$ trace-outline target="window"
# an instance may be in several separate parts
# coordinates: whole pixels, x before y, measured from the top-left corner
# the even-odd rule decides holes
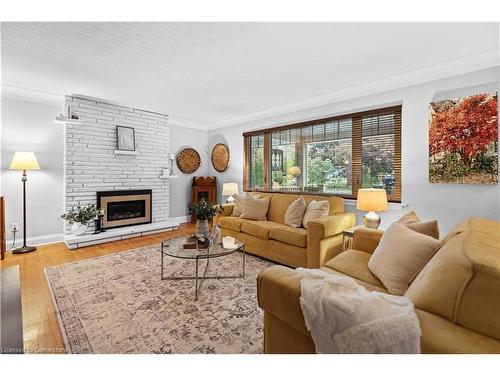
[[[390,201],[400,201],[401,193],[400,177],[401,173],[401,106],[332,118],[319,120],[248,133],[244,133],[245,141],[246,162],[244,181],[246,190],[258,190],[278,192],[291,192],[332,195],[338,195],[353,199],[357,194],[357,189],[362,187],[385,188]]]
[[[250,137],[250,158],[249,162],[250,166],[250,188],[255,189],[264,189],[264,181],[265,183],[264,174],[264,135],[257,135]]]

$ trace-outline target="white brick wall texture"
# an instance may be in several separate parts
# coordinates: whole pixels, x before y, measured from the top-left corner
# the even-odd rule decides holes
[[[117,190],[152,189],[152,222],[159,222],[169,220],[169,186],[168,179],[159,179],[163,169],[168,165],[169,145],[169,135],[168,116],[112,104],[77,97],[67,96],[65,102],[72,108],[72,113],[78,115],[80,124],[65,124],[64,203],[66,211],[79,205],[96,204],[96,191]],[[135,133],[136,155],[115,155],[116,145],[116,125],[134,127]]]

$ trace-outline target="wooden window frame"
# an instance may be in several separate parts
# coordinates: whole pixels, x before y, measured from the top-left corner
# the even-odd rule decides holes
[[[330,117],[258,130],[251,131],[243,133],[244,141],[244,152],[243,185],[244,191],[260,191],[268,193],[285,194],[332,196],[339,196],[348,199],[356,199],[358,190],[361,184],[362,152],[362,134],[361,130],[362,118],[366,116],[374,116],[390,112],[394,112],[395,116],[394,123],[394,176],[395,180],[393,194],[388,197],[390,202],[400,203],[402,194],[401,178],[402,174],[401,142],[402,134],[402,105],[394,106]],[[269,188],[270,172],[271,135],[273,132],[298,128],[318,124],[322,124],[332,121],[336,121],[352,118],[352,194],[321,193],[278,191],[273,190]],[[249,185],[250,181],[250,144],[251,136],[264,135],[264,164],[263,168],[265,189],[251,189]]]

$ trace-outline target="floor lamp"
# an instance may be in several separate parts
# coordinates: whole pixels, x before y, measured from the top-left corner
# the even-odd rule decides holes
[[[11,163],[9,169],[12,170],[22,170],[23,172],[22,176],[23,190],[23,246],[13,249],[13,254],[18,254],[27,253],[36,250],[36,246],[27,246],[26,241],[26,187],[27,177],[26,170],[39,170],[40,168],[35,155],[33,152],[15,152]]]

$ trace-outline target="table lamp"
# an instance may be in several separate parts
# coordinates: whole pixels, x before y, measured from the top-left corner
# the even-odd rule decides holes
[[[39,170],[40,168],[35,155],[33,152],[15,152],[9,168],[11,170],[22,170],[23,172],[22,176],[23,190],[23,245],[13,250],[13,254],[18,254],[30,252],[36,250],[36,246],[27,246],[26,241],[26,187],[27,177],[26,170]]]
[[[301,174],[301,170],[299,166],[292,166],[287,168],[287,174],[293,176],[293,181],[294,185],[297,185],[297,176],[300,176]]]
[[[380,226],[381,218],[374,211],[387,211],[388,209],[387,195],[385,189],[359,189],[357,197],[357,203],[356,207],[360,210],[367,211],[369,212],[363,216],[363,222],[366,227],[376,229]]]
[[[227,196],[226,203],[232,203],[234,202],[234,198],[233,196],[238,193],[238,184],[236,183],[223,183],[222,195]]]

